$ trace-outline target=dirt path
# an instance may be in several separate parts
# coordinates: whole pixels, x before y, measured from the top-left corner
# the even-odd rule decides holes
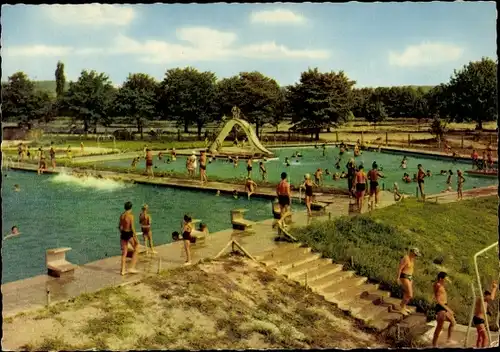
[[[37,312],[4,320],[4,332],[3,345],[5,349],[68,350],[95,348],[117,350],[140,349],[209,349],[331,348],[388,347],[374,336],[359,329],[353,320],[346,317],[330,303],[297,284],[275,275],[254,262],[236,256],[218,261],[206,262],[190,268],[175,269],[156,276],[152,276],[134,285],[108,289],[89,295],[83,295],[71,302],[59,304]]]

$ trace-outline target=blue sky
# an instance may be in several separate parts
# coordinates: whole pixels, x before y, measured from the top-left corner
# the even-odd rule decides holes
[[[215,72],[219,78],[229,77],[243,71],[259,71],[275,79],[282,85],[291,84],[299,80],[301,72],[311,67],[317,67],[322,71],[345,71],[350,78],[357,81],[357,86],[432,85],[447,81],[455,69],[484,56],[496,58],[496,8],[494,2],[408,3],[276,4],[106,5],[2,5],[2,82],[15,71],[25,71],[31,79],[53,80],[57,60],[64,61],[67,79],[75,80],[83,68],[107,73],[115,85],[121,84],[129,73],[140,72],[147,73],[161,81],[168,68],[189,66]]]

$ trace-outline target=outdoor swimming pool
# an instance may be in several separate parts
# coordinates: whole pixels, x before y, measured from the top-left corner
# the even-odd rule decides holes
[[[370,169],[373,161],[377,162],[385,177],[379,183],[387,188],[392,188],[394,182],[398,182],[401,192],[415,195],[416,183],[407,184],[402,181],[402,177],[405,171],[412,177],[417,171],[417,165],[422,164],[425,170],[430,170],[433,175],[425,180],[426,194],[438,193],[446,189],[446,176],[438,175],[441,170],[452,170],[454,174],[452,181],[452,188],[456,190],[456,169],[467,170],[471,168],[471,163],[455,162],[448,160],[411,156],[407,156],[408,164],[406,171],[399,167],[403,156],[399,154],[381,153],[369,151],[364,151],[362,155],[356,158],[356,164],[364,163],[365,171]],[[336,172],[335,165],[336,160],[339,155],[339,148],[327,147],[326,156],[322,156],[322,148],[306,147],[299,148],[290,148],[272,149],[279,160],[268,160],[265,164],[270,182],[279,182],[281,172],[286,171],[292,183],[297,184],[303,180],[304,174],[308,173],[313,174],[317,168],[328,169]],[[240,160],[238,168],[220,158],[207,166],[207,173],[210,180],[210,175],[226,178],[242,178],[246,176],[246,160]],[[186,173],[185,164],[186,157],[178,157],[176,161],[169,164],[154,157],[155,171],[165,171],[169,170]],[[472,177],[464,174],[465,180],[464,189],[469,189],[497,184],[497,178],[490,178]],[[98,169],[100,165],[124,167],[129,167],[132,161],[128,159],[121,159],[95,163]],[[347,190],[347,181],[343,179],[336,181],[330,176],[324,175],[325,184]],[[353,151],[349,150],[342,158],[340,171],[346,170],[346,164],[353,155]],[[258,162],[254,162],[252,177],[256,180],[260,179]],[[290,158],[295,151],[299,151],[303,154],[301,158]],[[143,159],[137,166],[137,170],[145,169],[145,163]],[[284,163],[285,157],[289,157],[292,166],[286,167]]]
[[[62,247],[72,247],[67,256],[70,262],[81,264],[120,254],[119,235],[117,230],[118,218],[122,211],[125,201],[132,201],[138,231],[138,217],[142,203],[149,203],[153,224],[153,236],[155,245],[171,243],[171,232],[179,230],[181,220],[185,212],[207,223],[210,233],[230,228],[230,210],[234,208],[245,208],[249,210],[244,217],[256,221],[272,218],[270,200],[255,199],[247,200],[245,196],[235,200],[232,196],[217,196],[209,193],[143,185],[123,184],[109,180],[100,180],[83,184],[79,179],[65,175],[38,175],[32,172],[4,171],[2,190],[2,238],[8,234],[12,226],[17,225],[22,235],[4,241],[2,255],[3,272],[2,283],[9,282],[45,273],[45,250],[49,248]],[[20,192],[14,192],[14,184],[20,184]]]

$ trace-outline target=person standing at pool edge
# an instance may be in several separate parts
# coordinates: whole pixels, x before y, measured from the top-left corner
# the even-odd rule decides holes
[[[406,307],[407,305],[413,297],[413,284],[412,286],[413,278],[414,266],[416,257],[421,256],[420,251],[416,248],[411,248],[408,254],[404,256],[400,262],[397,281],[401,284],[403,293],[403,297],[400,305],[402,314],[407,316],[410,312]]]
[[[119,226],[118,226],[120,233],[120,242],[122,254],[121,257],[121,274],[122,276],[126,274],[125,268],[126,266],[126,261],[128,250],[128,243],[130,242],[132,246],[134,251],[132,257],[131,263],[131,267],[128,271],[128,273],[136,273],[138,272],[135,268],[137,262],[138,254],[138,242],[135,229],[134,221],[135,221],[134,217],[132,213],[132,204],[129,200],[124,206],[125,211],[120,215]]]
[[[311,178],[310,174],[306,174],[304,177],[304,183],[300,187],[305,189],[305,201],[309,216],[312,216],[311,204],[313,199],[313,186],[317,186],[317,184],[312,181]]]
[[[152,254],[156,254],[157,253],[154,249],[153,245],[151,225],[152,221],[151,217],[148,212],[149,208],[147,204],[144,204],[142,208],[142,212],[140,214],[139,219],[141,226],[141,230],[143,235],[145,247],[146,247],[146,253],[148,253],[149,252],[148,247],[148,243]]]
[[[347,174],[348,188],[350,196],[353,197],[355,196],[353,189],[354,180],[356,172],[355,162],[354,158],[351,158],[347,164],[346,166],[347,168]]]
[[[283,219],[286,213],[290,212],[291,196],[291,192],[290,185],[287,181],[287,173],[282,171],[281,176],[281,180],[276,189],[279,204],[280,208],[281,219]]]
[[[419,190],[422,197],[422,200],[425,201],[424,183],[424,179],[426,176],[425,172],[424,172],[422,164],[418,164],[417,181]]]
[[[379,188],[378,179],[379,177],[383,178],[384,176],[378,170],[378,166],[376,162],[373,162],[372,167],[372,171],[371,169],[368,173],[368,178],[370,181],[370,206],[373,210],[373,200],[375,200],[375,207],[378,207],[378,200]]]
[[[356,203],[358,208],[358,212],[361,213],[362,212],[363,204],[364,197],[366,189],[366,185],[367,177],[364,171],[364,169],[363,165],[360,165],[357,172],[356,172],[354,180],[354,186],[356,190]]]
[[[148,147],[146,150],[146,170],[149,177],[154,178],[153,168],[153,157],[152,152]]]
[[[205,151],[201,151],[200,160],[200,176],[201,182],[202,184],[207,182],[208,181],[206,172],[207,164],[207,160],[206,153]]]
[[[435,307],[436,317],[437,322],[436,327],[434,334],[432,343],[433,347],[437,347],[437,343],[440,334],[443,328],[445,321],[449,321],[450,323],[448,331],[448,336],[447,340],[449,344],[451,341],[451,337],[455,323],[454,312],[448,307],[447,302],[447,295],[444,284],[446,279],[448,275],[444,272],[440,272],[437,277],[437,281],[433,284],[434,297],[437,303]]]

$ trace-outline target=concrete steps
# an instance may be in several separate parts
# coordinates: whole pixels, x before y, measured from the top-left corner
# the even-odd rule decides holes
[[[411,314],[405,317],[399,311],[400,299],[390,297],[390,292],[381,290],[378,285],[369,283],[367,278],[356,276],[354,271],[344,271],[342,265],[333,263],[331,259],[321,258],[321,254],[311,252],[311,248],[305,247],[299,243],[282,243],[277,249],[254,256],[263,264],[290,279],[307,286],[330,302],[334,303],[342,310],[355,318],[364,322],[366,326],[381,331],[399,325],[398,335],[401,331],[410,332],[415,326],[425,324],[425,315],[416,312],[416,307],[408,307]]]
[[[321,258],[314,261],[301,264],[302,265],[295,266],[286,270],[281,270],[282,274],[291,279],[304,276],[310,272],[317,269],[327,266],[331,265],[332,261],[329,259]]]
[[[273,262],[269,267],[279,272],[287,270],[306,263],[314,261],[321,258],[321,253],[316,253],[307,252],[305,253],[301,253],[292,257],[288,257],[285,259]]]

